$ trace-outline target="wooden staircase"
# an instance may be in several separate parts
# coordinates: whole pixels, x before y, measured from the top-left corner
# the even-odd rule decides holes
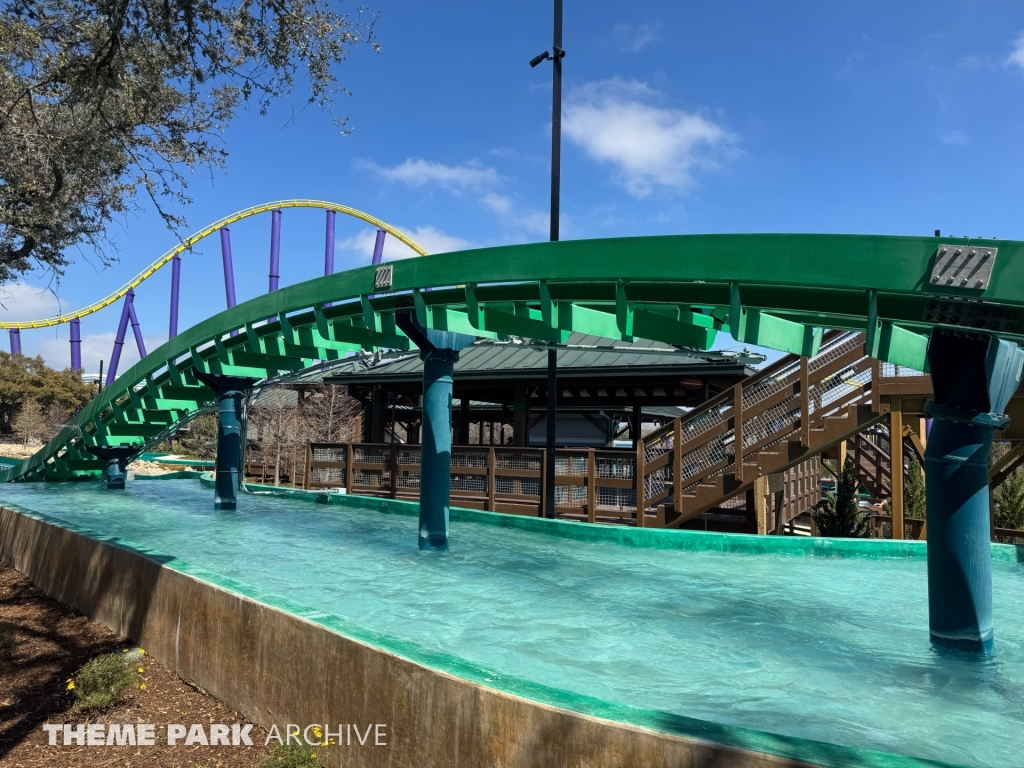
[[[863,433],[853,436],[847,443],[847,457],[853,460],[856,477],[862,486],[871,496],[873,501],[879,502],[891,498],[891,463],[889,451],[880,444],[882,440],[889,441],[887,428],[884,434],[871,435]]]
[[[834,332],[825,339],[818,355],[812,358],[787,356],[684,417],[646,436],[637,446],[637,476],[643,478],[643,498],[636,524],[675,527],[753,488],[758,478],[776,476],[804,462],[818,461],[821,452],[843,442],[886,417],[872,402],[873,361],[865,354],[863,333]]]

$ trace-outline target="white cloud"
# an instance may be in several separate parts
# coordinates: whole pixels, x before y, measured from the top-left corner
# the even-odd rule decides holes
[[[493,187],[502,180],[494,168],[484,166],[475,160],[459,165],[452,166],[419,158],[411,158],[396,166],[389,168],[367,161],[361,161],[359,165],[374,172],[388,180],[401,182],[411,187],[421,187],[427,185],[436,185],[452,191]]]
[[[970,136],[966,131],[960,130],[951,130],[947,131],[938,131],[938,139],[945,144],[962,146],[968,144],[971,140]]]
[[[48,289],[23,283],[5,284],[0,290],[0,319],[19,320],[41,319],[58,315],[62,309],[61,302]],[[22,349],[25,354],[33,357],[39,355],[52,367],[61,369],[70,365],[69,327],[66,323],[58,326],[41,329],[25,330],[21,331]],[[115,332],[96,334],[83,334],[81,341],[82,363],[88,373],[98,373],[99,360],[103,360],[108,368],[115,337]],[[140,360],[133,334],[129,326],[118,369],[123,372]],[[149,351],[166,342],[166,337],[152,337],[144,333],[144,343]],[[82,320],[83,330],[92,318],[86,318]],[[68,311],[80,308],[64,305],[63,310]]]
[[[1024,69],[1024,33],[1021,33],[1014,42],[1014,49],[1004,62],[1009,65],[1014,65]]]
[[[488,193],[481,198],[481,203],[501,217],[506,224],[533,234],[549,234],[550,228],[550,217],[548,213],[520,209],[508,196],[492,193]]]
[[[415,228],[397,227],[426,250],[428,254],[452,252],[477,247],[474,243],[456,236],[449,235],[433,227],[428,226]],[[359,259],[369,262],[372,258],[376,237],[376,229],[366,229],[353,236],[337,241],[337,247],[354,255]],[[390,261],[418,256],[416,252],[394,237],[386,235],[383,253],[383,261]]]
[[[522,228],[532,233],[546,235],[550,233],[550,226],[551,218],[549,213],[541,212],[531,212],[518,217],[517,222]],[[561,215],[559,221],[560,229],[564,230],[567,220],[565,215]]]
[[[59,314],[61,307],[60,300],[47,288],[18,282],[0,286],[0,320],[18,321],[40,319],[53,316]]]
[[[69,328],[66,323],[55,328],[23,330],[21,335],[23,352],[29,356],[41,356],[52,368],[61,369],[70,366]],[[114,332],[94,334],[83,334],[81,342],[82,365],[87,373],[98,373],[100,360],[104,361],[104,378],[109,367],[115,336]],[[140,360],[134,337],[129,327],[121,353],[118,369],[121,374]],[[166,341],[166,337],[144,335],[144,340],[147,350],[155,349]],[[84,318],[83,324],[88,323],[90,318]]]
[[[659,32],[660,24],[646,23],[637,25],[620,23],[614,26],[613,35],[619,42],[620,50],[632,53],[638,52],[660,37]]]
[[[615,179],[637,198],[647,197],[657,185],[684,191],[693,184],[693,171],[717,168],[718,157],[729,150],[737,139],[733,134],[721,126],[697,114],[654,105],[660,95],[643,83],[616,78],[584,85],[570,94],[565,111],[564,127],[567,138],[580,147],[593,159],[611,164],[615,169]]]
[[[512,208],[512,202],[510,198],[504,195],[493,193],[488,193],[481,198],[481,202],[487,207],[496,213],[503,214],[508,214]]]

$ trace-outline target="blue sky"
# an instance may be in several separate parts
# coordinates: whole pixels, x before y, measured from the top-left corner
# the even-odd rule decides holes
[[[1024,239],[1024,4],[1007,2],[717,2],[566,0],[562,239],[696,232],[843,232],[893,234],[947,234]],[[350,118],[351,136],[340,136],[326,113],[302,106],[304,90],[263,117],[254,110],[242,112],[223,137],[230,154],[225,172],[192,176],[188,231],[250,205],[296,196],[326,199],[367,211],[408,232],[432,252],[546,239],[550,133],[550,64],[531,70],[527,62],[551,43],[551,0],[427,3],[406,0],[377,0],[380,53],[359,49],[336,71],[353,95],[339,99],[338,110]],[[58,288],[60,306],[80,307],[114,290],[175,243],[148,208],[113,227],[121,261],[105,270],[83,253]],[[211,237],[185,258],[182,329],[225,307],[219,243]],[[323,269],[324,213],[288,210],[283,220],[282,285],[317,276]],[[266,291],[270,214],[238,224],[232,231],[239,300]],[[169,272],[145,283],[136,298],[141,323],[150,348],[166,340]],[[4,318],[25,319],[55,313],[59,300],[41,291],[48,277],[33,273],[20,285],[6,286]],[[89,371],[109,356],[120,305],[83,320],[85,365]],[[363,224],[338,217],[337,270],[368,263],[373,235]],[[67,326],[23,333],[24,352],[67,364]],[[409,253],[391,241],[384,257],[395,258]],[[132,361],[130,341],[122,365]]]

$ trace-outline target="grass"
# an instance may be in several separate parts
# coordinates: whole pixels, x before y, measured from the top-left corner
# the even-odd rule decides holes
[[[0,665],[4,664],[12,654],[16,644],[15,631],[15,626],[7,622],[0,622]]]
[[[93,710],[105,710],[120,699],[126,690],[136,684],[137,674],[135,670],[136,658],[124,653],[112,653],[95,657],[79,668],[69,683],[69,690],[73,690],[76,700],[71,712],[83,712]]]
[[[259,764],[259,768],[320,768],[320,764],[315,757],[322,748],[293,744],[284,745],[278,744],[267,758]]]

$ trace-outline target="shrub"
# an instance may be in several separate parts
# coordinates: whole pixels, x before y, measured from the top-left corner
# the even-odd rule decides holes
[[[76,701],[72,711],[77,712],[106,709],[119,700],[127,688],[135,684],[137,676],[135,669],[136,657],[125,653],[112,653],[96,657],[80,667],[69,682],[69,689],[73,691]]]
[[[837,485],[837,493],[831,493],[814,507],[811,514],[820,536],[831,537],[864,537],[868,535],[869,523],[867,515],[859,508],[859,484],[856,478],[853,460],[847,458]]]

